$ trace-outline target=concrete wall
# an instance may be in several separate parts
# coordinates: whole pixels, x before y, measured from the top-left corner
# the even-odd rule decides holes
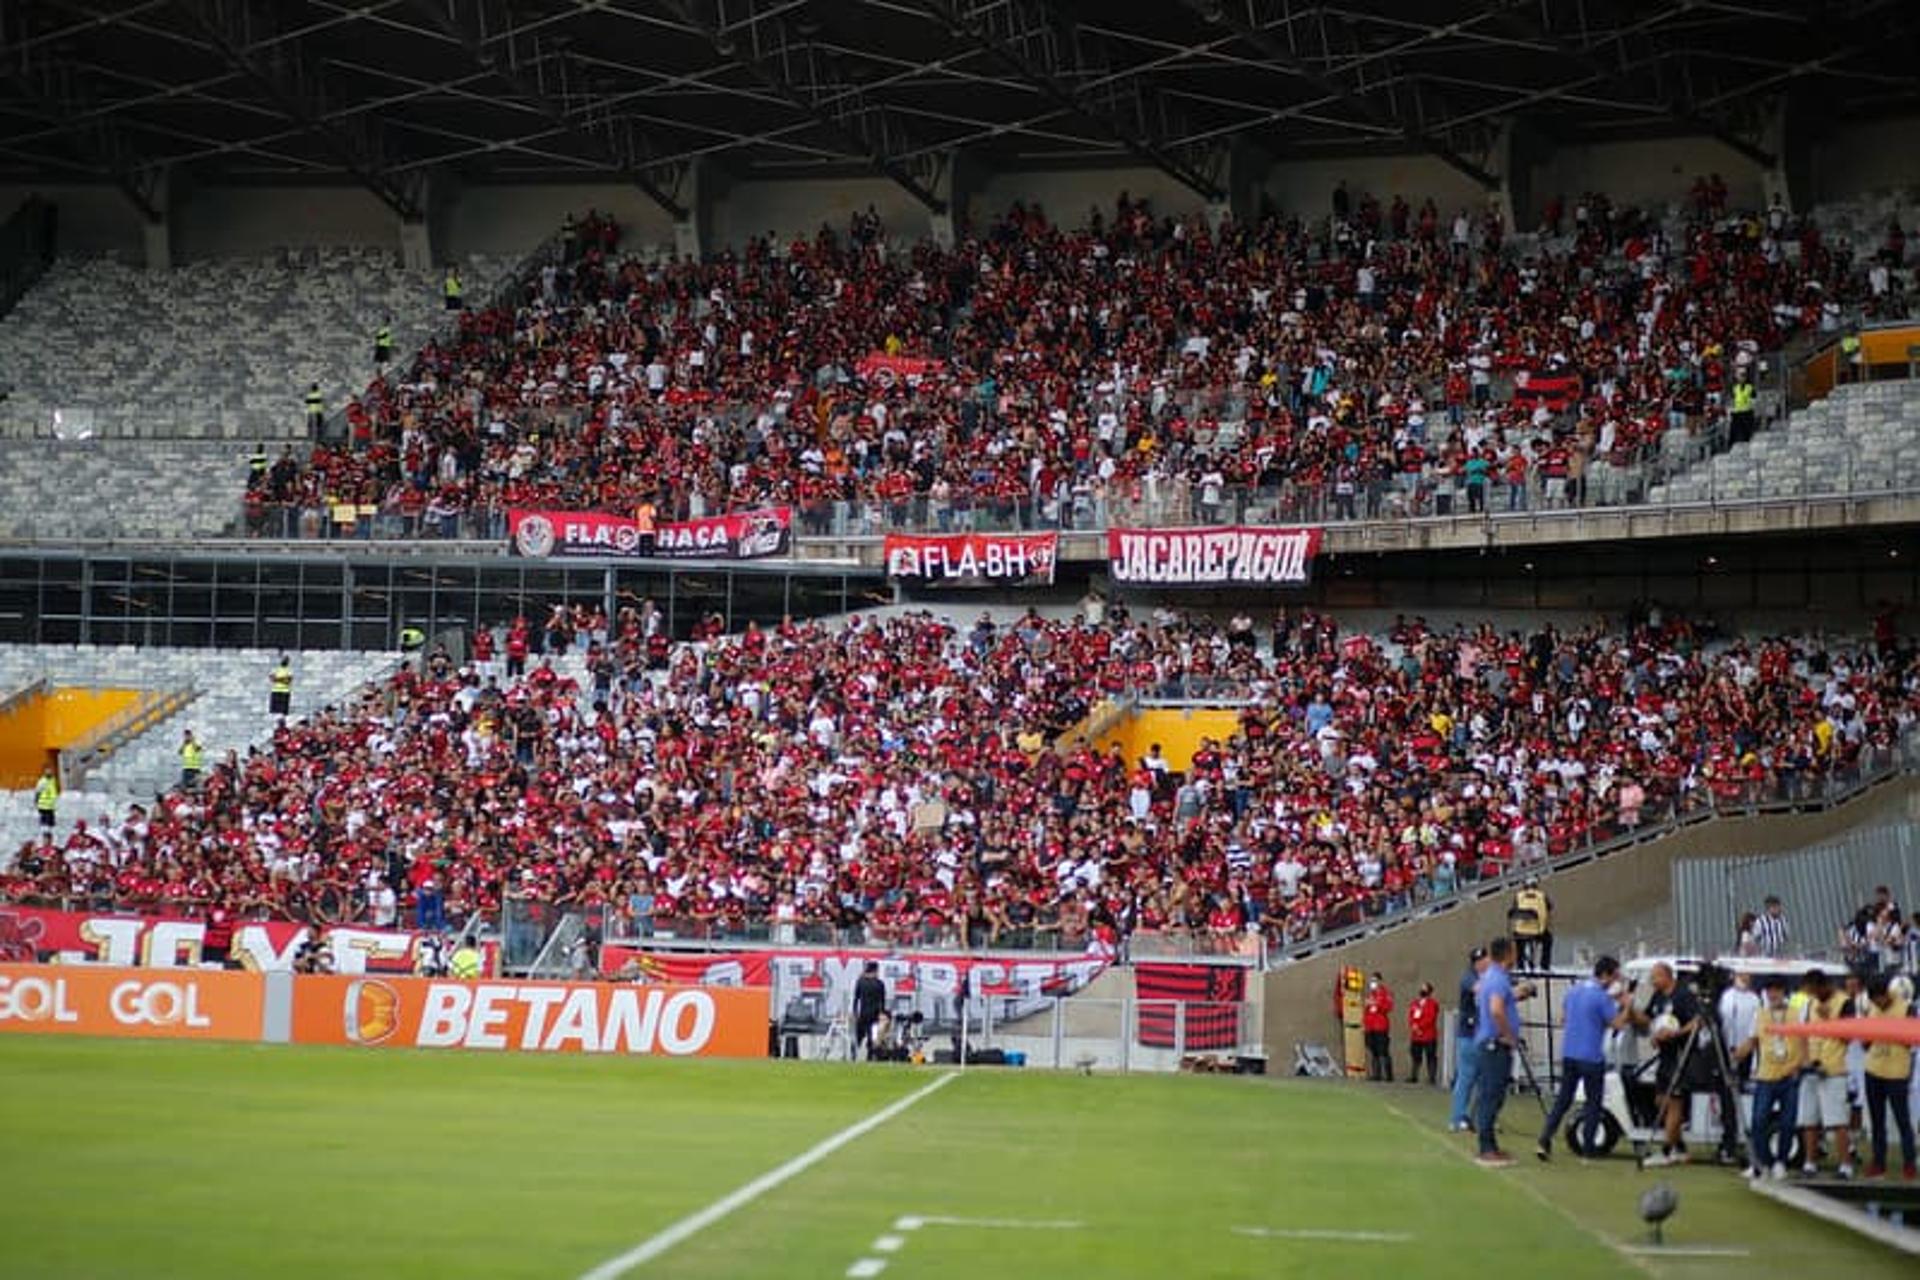
[[[1731,206],[1752,208],[1764,205],[1761,169],[1750,160],[1712,138],[1680,137],[1561,147],[1553,150],[1530,176],[1534,207],[1523,212],[1522,226],[1531,224],[1547,201],[1557,193],[1564,196],[1570,214],[1573,203],[1583,191],[1605,192],[1617,203],[1654,208],[1685,199],[1696,177],[1717,172],[1726,181]]]
[[[569,213],[579,217],[591,209],[612,215],[624,229],[622,246],[636,250],[652,244],[671,251],[675,241],[672,220],[658,204],[632,184],[571,184],[503,185],[470,186],[461,190],[435,220],[443,252],[462,257],[474,254],[521,255],[555,233]]]
[[[1670,869],[1675,859],[1790,852],[1878,822],[1908,818],[1920,791],[1913,779],[1901,779],[1885,785],[1850,804],[1824,813],[1708,821],[1549,878],[1546,885],[1554,903],[1555,934],[1604,939],[1606,927],[1651,911],[1670,897]],[[1293,1044],[1306,1039],[1338,1047],[1341,1033],[1331,1013],[1334,981],[1343,965],[1382,973],[1403,1004],[1422,981],[1432,981],[1444,1006],[1449,1006],[1468,951],[1505,930],[1509,895],[1497,894],[1369,939],[1270,972],[1265,979],[1265,1045],[1272,1061],[1291,1064]],[[1396,1022],[1396,1042],[1404,1041],[1404,1023]]]
[[[60,253],[79,256],[112,255],[130,263],[142,263],[145,251],[141,216],[116,188],[102,184],[47,184],[0,186],[0,212],[10,215],[35,194],[55,204],[58,214],[58,243]]]
[[[1153,745],[1159,744],[1172,769],[1183,772],[1190,767],[1193,755],[1204,737],[1223,743],[1240,731],[1240,715],[1236,709],[1191,707],[1146,709],[1132,714],[1096,738],[1095,747],[1103,754],[1118,744],[1130,768],[1146,755]]]
[[[1282,162],[1269,171],[1261,188],[1266,200],[1280,213],[1320,219],[1331,214],[1331,195],[1342,179],[1357,202],[1360,195],[1370,192],[1381,202],[1383,219],[1395,194],[1403,195],[1416,213],[1423,199],[1432,196],[1446,223],[1460,207],[1476,211],[1484,209],[1489,193],[1481,186],[1440,161],[1424,154]]]
[[[1207,202],[1197,193],[1158,169],[1142,167],[1104,169],[1006,173],[991,175],[969,199],[967,213],[976,228],[991,224],[1015,202],[1037,203],[1054,222],[1075,228],[1084,224],[1095,207],[1110,222],[1121,191],[1136,199],[1145,198],[1156,214],[1182,216],[1202,210]]]
[[[399,252],[399,220],[386,205],[363,187],[342,185],[293,188],[192,188],[177,202],[171,217],[175,262],[204,258],[258,256],[287,246],[372,246]]]
[[[1812,151],[1813,184],[1816,201],[1831,201],[1885,188],[1920,188],[1920,119],[1905,118],[1855,123],[1826,131]]]
[[[857,177],[842,179],[799,179],[788,181],[754,181],[735,184],[716,202],[712,215],[709,249],[741,247],[751,237],[772,232],[785,243],[799,237],[811,239],[823,223],[844,234],[854,213],[874,206],[890,238],[917,239],[931,234],[930,212],[899,186],[886,179]]]

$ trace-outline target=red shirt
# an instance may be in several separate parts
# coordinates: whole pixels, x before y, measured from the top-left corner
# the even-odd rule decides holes
[[[1363,1012],[1363,1030],[1369,1032],[1385,1032],[1390,1030],[1390,1015],[1395,1005],[1390,989],[1383,984],[1369,990]]]
[[[1438,1041],[1439,1004],[1432,996],[1422,996],[1415,999],[1408,1008],[1407,1014],[1410,1039],[1416,1043],[1429,1043]]]

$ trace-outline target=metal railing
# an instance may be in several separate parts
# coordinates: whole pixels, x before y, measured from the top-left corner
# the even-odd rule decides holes
[[[1910,737],[1893,746],[1868,748],[1849,764],[1821,772],[1775,769],[1765,777],[1705,785],[1658,804],[1593,825],[1576,843],[1542,857],[1497,864],[1492,874],[1462,875],[1456,883],[1425,882],[1399,898],[1383,897],[1378,912],[1355,906],[1336,918],[1311,921],[1275,940],[1268,951],[1273,964],[1288,963],[1322,951],[1344,946],[1468,903],[1513,892],[1530,876],[1548,877],[1714,818],[1820,811],[1840,805],[1889,780],[1920,770],[1920,737]]]

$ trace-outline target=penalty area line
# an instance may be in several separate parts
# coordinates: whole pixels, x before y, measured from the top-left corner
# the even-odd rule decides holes
[[[1277,1228],[1258,1226],[1237,1226],[1231,1229],[1234,1234],[1256,1238],[1354,1243],[1394,1244],[1411,1242],[1416,1238],[1411,1234],[1402,1232],[1300,1228]]]
[[[700,1210],[677,1221],[623,1253],[581,1274],[580,1280],[614,1280],[648,1262],[810,1168],[848,1144],[869,1133],[958,1078],[958,1073],[948,1073],[842,1130]]]

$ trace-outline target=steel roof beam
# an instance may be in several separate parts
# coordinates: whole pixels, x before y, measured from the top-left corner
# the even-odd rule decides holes
[[[690,213],[675,193],[685,174],[685,167],[661,163],[658,147],[627,117],[613,115],[581,81],[584,74],[555,45],[517,28],[508,0],[411,0],[414,9],[459,43],[471,61],[499,78],[516,95],[563,132],[606,161],[608,167],[643,192],[675,221],[685,220]]]
[[[1219,173],[1209,171],[1207,152],[1184,157],[1175,138],[1194,132],[1184,121],[1167,118],[1175,114],[1163,97],[1144,88],[1139,77],[1115,67],[1104,39],[1074,26],[1040,0],[917,0],[914,6],[1009,69],[1051,101],[1081,117],[1128,152],[1212,202],[1225,197]],[[1083,82],[1101,77],[1107,92],[1085,90]]]
[[[83,158],[83,163],[111,180],[148,223],[165,221],[160,197],[162,172],[143,161],[120,127],[101,113],[71,65],[23,46],[7,49],[6,73],[0,80],[24,105],[32,116],[49,124],[45,134],[70,141]]]
[[[1390,129],[1407,143],[1430,154],[1485,189],[1496,189],[1501,180],[1417,123],[1403,118],[1398,109],[1383,109],[1366,96],[1368,90],[1347,78],[1347,73],[1370,62],[1386,60],[1393,52],[1452,34],[1479,19],[1432,28],[1391,49],[1341,59],[1333,38],[1336,31],[1352,34],[1340,16],[1321,10],[1316,21],[1303,24],[1310,38],[1320,46],[1320,58],[1308,56],[1282,42],[1248,16],[1249,0],[1180,0],[1185,6],[1208,23],[1226,25],[1276,66],[1292,72],[1321,94],[1333,98],[1367,123]]]
[[[405,221],[418,221],[423,214],[424,176],[389,167],[384,132],[378,121],[363,117],[331,118],[323,73],[305,54],[298,40],[284,38],[268,0],[174,0],[177,7],[228,63],[264,90],[284,116],[321,141],[341,160],[344,169]]]
[[[722,58],[735,59],[756,80],[810,118],[876,174],[888,178],[933,214],[945,214],[948,203],[932,189],[933,169],[916,174],[901,157],[912,149],[915,141],[886,105],[830,65],[837,56],[813,38],[818,29],[808,30],[792,16],[793,4],[757,13],[747,0],[731,0],[736,19],[728,21],[728,0],[662,0],[667,9],[701,36]]]

